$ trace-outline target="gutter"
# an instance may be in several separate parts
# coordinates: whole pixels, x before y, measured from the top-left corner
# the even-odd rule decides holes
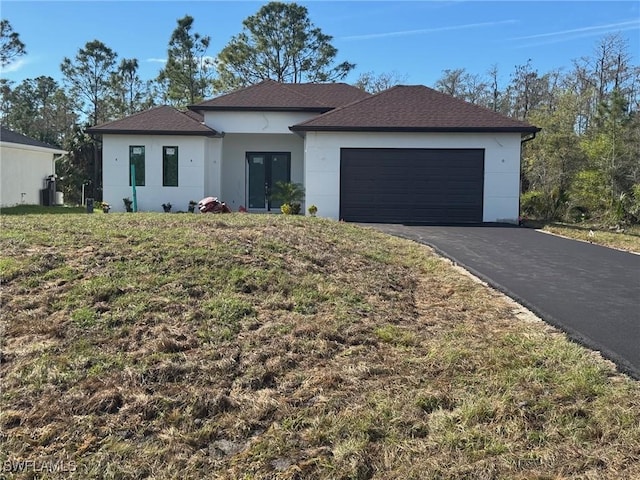
[[[305,125],[306,122],[294,125],[288,128],[292,131],[323,132],[358,132],[377,133],[382,132],[405,133],[522,133],[532,133],[535,137],[535,132],[541,130],[530,127],[432,127],[413,127],[391,126],[321,126]],[[312,123],[314,119],[308,121]]]
[[[540,132],[540,129],[537,130],[532,132],[531,135],[531,136],[521,139],[521,145],[532,140],[536,138],[536,135],[539,130]]]
[[[182,131],[160,130],[133,130],[99,129],[90,128],[85,130],[88,133],[92,135],[146,135],[167,136],[171,135],[176,136],[198,136],[219,138],[225,134],[212,129],[209,131]]]
[[[522,158],[521,156],[520,165],[519,193],[518,198],[518,225],[522,225],[521,214],[521,207],[522,185],[522,179],[523,175],[522,168],[523,168],[522,163]],[[521,146],[530,141],[536,138],[536,134],[542,129],[538,128],[537,130],[532,132],[530,136],[521,139]]]
[[[20,143],[16,143],[4,141],[0,141],[0,146],[22,150],[34,151],[42,153],[61,154],[67,155],[70,152],[54,147],[47,147]]]

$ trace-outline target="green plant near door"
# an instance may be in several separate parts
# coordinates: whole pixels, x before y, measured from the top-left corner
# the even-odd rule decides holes
[[[298,183],[278,181],[274,186],[271,198],[282,203],[281,207],[281,212],[284,214],[299,214],[301,210],[301,202],[304,198],[305,194],[304,187]]]

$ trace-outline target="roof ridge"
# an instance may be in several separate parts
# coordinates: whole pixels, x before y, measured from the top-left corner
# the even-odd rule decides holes
[[[333,131],[355,129],[354,131],[400,130],[404,131],[460,131],[464,130],[525,131],[540,130],[527,122],[447,94],[423,85],[396,85],[387,89],[336,108],[290,127],[292,131],[301,130]]]
[[[184,116],[192,122],[195,122],[208,128],[212,128],[210,127],[204,123],[204,116],[202,120],[202,121],[197,120],[188,114],[190,113],[202,117],[202,115],[197,112],[188,109],[186,110],[180,110],[174,107],[171,108],[173,108],[179,113]]]
[[[99,134],[119,132],[147,132],[151,134],[159,132],[173,132],[178,135],[184,134],[191,135],[214,135],[218,132],[213,128],[205,124],[201,115],[196,112],[190,111],[188,113],[170,105],[159,105],[123,118],[93,127],[86,128],[86,132],[93,134]]]
[[[382,93],[390,90],[396,87],[395,86],[380,92],[377,92],[361,99],[355,100],[349,103],[332,109],[317,116],[303,122],[296,124],[296,126],[301,126],[314,121],[320,118],[325,118],[329,116],[333,113],[336,113],[341,111],[348,107],[351,107],[357,104],[371,99]]]
[[[54,150],[63,151],[61,147],[45,142],[11,129],[3,125],[0,125],[0,141],[20,145],[24,145],[33,147],[46,148]],[[21,141],[12,141],[11,137],[18,137],[17,140],[23,140]],[[6,140],[6,136],[9,136],[10,138]]]
[[[122,120],[126,118],[130,118],[134,117],[162,108],[166,107],[178,110],[169,105],[163,104],[161,105],[157,105],[147,109],[139,111],[125,117],[108,121],[91,127],[91,128],[102,127],[107,126],[116,122],[120,122]]]
[[[249,85],[239,88],[233,90],[222,94],[218,96],[214,96],[213,98],[205,99],[195,104],[189,105],[186,107],[188,110],[195,111],[199,105],[211,102],[211,101],[234,95],[249,89],[254,88],[262,84],[273,83],[280,83],[268,78],[260,81],[260,82]]]
[[[314,83],[307,82],[306,84],[300,83],[288,83],[290,84],[279,82],[275,82],[280,86],[290,92],[300,97],[310,100],[316,104],[320,107],[324,108],[327,107],[317,100],[317,99],[303,93],[297,91],[289,87],[289,85],[309,85]],[[315,84],[318,85],[320,84]]]
[[[420,86],[430,90],[437,94],[448,98],[459,103],[465,104],[467,108],[470,107],[482,110],[490,114],[508,118],[513,121],[522,123],[528,125],[528,122],[513,117],[509,115],[504,114],[491,109],[485,106],[470,102],[463,99],[441,91],[425,86]]]

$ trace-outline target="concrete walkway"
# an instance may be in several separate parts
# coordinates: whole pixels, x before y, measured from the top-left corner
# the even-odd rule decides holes
[[[509,226],[415,226],[376,224],[366,224],[389,234],[406,238],[431,246],[444,256],[453,260],[494,287],[502,291],[535,313],[544,320],[566,332],[571,338],[590,348],[601,352],[603,356],[615,362],[620,370],[640,380],[640,256],[587,243],[558,237],[531,229]]]

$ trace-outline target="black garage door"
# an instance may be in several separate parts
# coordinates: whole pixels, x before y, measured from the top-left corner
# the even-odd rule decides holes
[[[341,149],[340,195],[340,218],[346,221],[379,223],[482,223],[484,171],[484,150],[480,149]]]

